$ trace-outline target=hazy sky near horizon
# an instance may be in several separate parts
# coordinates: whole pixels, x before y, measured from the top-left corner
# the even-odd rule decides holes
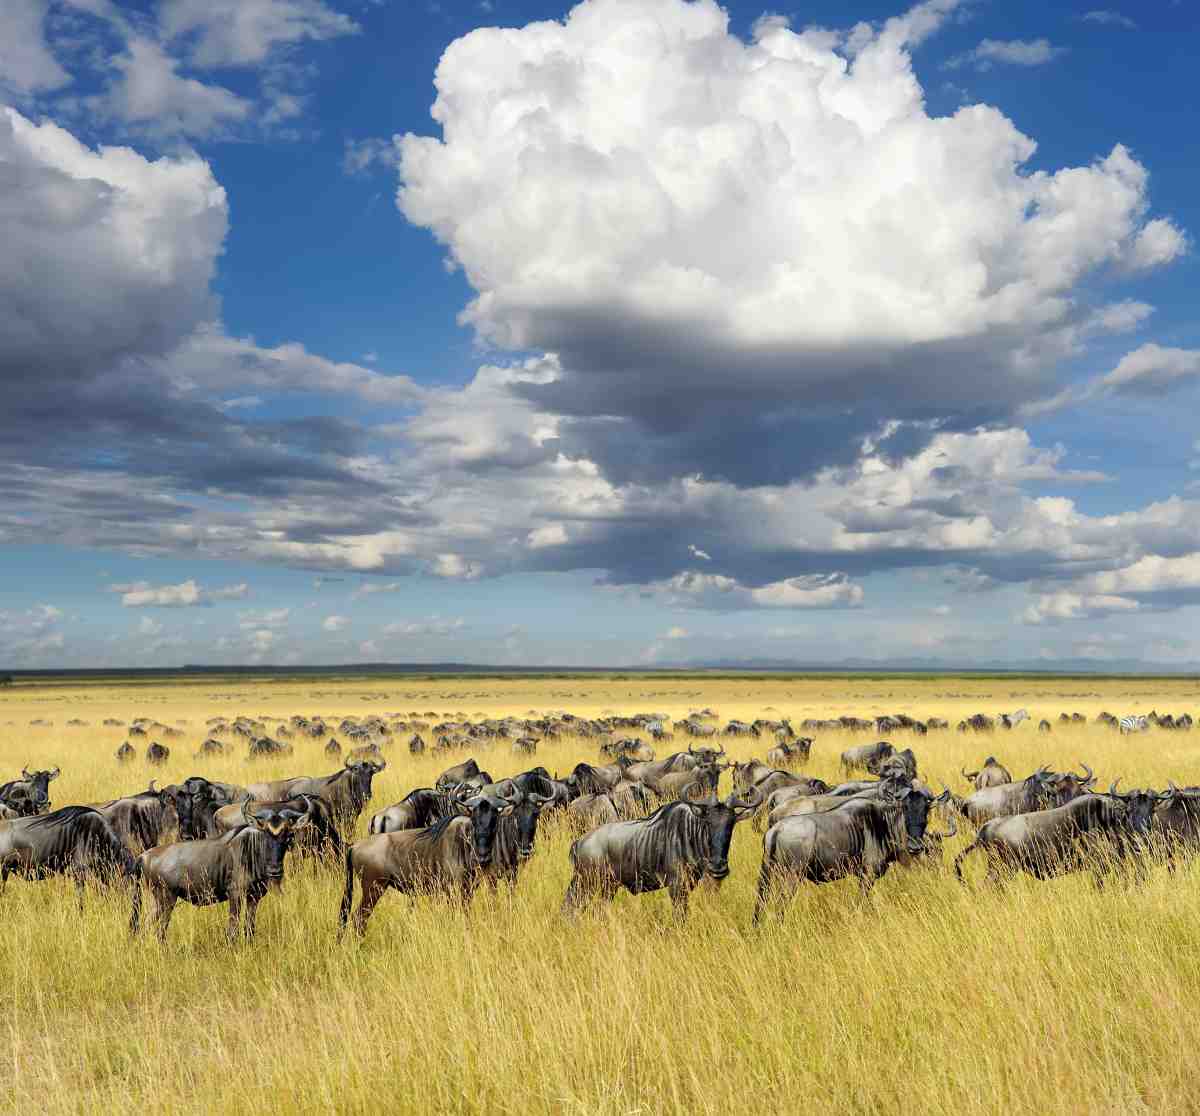
[[[698,0],[172,0],[5,0],[0,30],[0,667],[439,661],[616,665],[710,659],[936,658],[951,662],[1074,658],[1200,662],[1200,457],[1196,234],[1200,226],[1196,6],[931,0],[913,7],[825,1],[784,8]]]

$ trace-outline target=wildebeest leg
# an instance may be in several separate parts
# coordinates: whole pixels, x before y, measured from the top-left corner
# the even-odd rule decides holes
[[[238,896],[231,894],[228,901],[229,917],[227,928],[227,941],[231,944],[235,944],[240,936],[240,925],[241,901]]]
[[[165,942],[167,933],[173,910],[177,901],[176,897],[169,892],[156,890],[154,894],[156,905],[155,917],[157,922],[156,933],[160,943]]]
[[[757,926],[767,906],[773,885],[772,874],[767,863],[764,861],[760,873],[757,886],[756,899],[752,919],[752,925]]]
[[[681,923],[687,920],[689,895],[693,885],[691,880],[684,874],[679,874],[672,879],[669,885],[669,892],[672,903],[675,920]]]
[[[368,878],[364,876],[362,883],[362,893],[359,905],[353,916],[353,924],[356,933],[361,937],[365,932],[366,924],[379,900],[387,889],[386,881],[378,878]]]
[[[593,889],[585,884],[580,874],[576,872],[573,876],[566,891],[560,913],[564,917],[572,920],[580,910],[587,905],[592,896]]]
[[[245,905],[244,922],[244,936],[248,941],[253,939],[256,931],[256,917],[259,900],[247,898]]]

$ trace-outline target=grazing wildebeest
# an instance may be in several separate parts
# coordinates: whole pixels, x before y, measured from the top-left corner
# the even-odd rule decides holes
[[[146,759],[147,763],[154,765],[160,765],[165,763],[169,759],[170,753],[170,748],[155,741],[147,748]]]
[[[408,745],[410,753],[415,755],[424,753],[426,749],[426,744],[418,732],[410,738]]]
[[[535,754],[539,738],[528,736],[522,736],[513,742],[511,746],[511,751],[515,754]]]
[[[772,766],[757,759],[752,759],[744,763],[734,762],[733,767],[733,785],[735,790],[743,790],[747,789],[760,779],[775,770]]]
[[[964,769],[960,769],[964,779],[973,784],[975,790],[982,790],[992,787],[996,787],[1013,782],[1010,772],[992,756],[988,755],[980,769],[968,773]]]
[[[212,755],[222,755],[225,751],[225,742],[210,736],[203,741],[196,755],[197,758]]]
[[[801,765],[807,762],[810,756],[813,739],[804,737],[791,740],[780,739],[777,744],[767,751],[767,763],[776,768],[787,768]]]
[[[133,857],[108,822],[98,811],[86,806],[68,806],[48,814],[21,817],[0,822],[0,895],[4,890],[8,877],[14,875],[33,881],[42,880],[54,875],[69,875],[75,882],[81,911],[83,906],[84,886],[89,877],[106,884],[119,875],[136,883],[137,867]]]
[[[119,763],[124,763],[133,760],[136,756],[136,750],[129,741],[124,741],[115,753],[115,757]]]
[[[158,790],[152,780],[147,791],[102,803],[95,803],[91,806],[103,815],[134,857],[157,845],[185,838],[192,833],[192,796],[181,786],[172,785]]]
[[[918,856],[925,852],[925,838],[930,810],[951,798],[948,789],[936,799],[928,792],[905,786],[893,793],[889,791],[876,797],[852,797],[823,812],[788,816],[771,826],[764,838],[764,852],[752,922],[759,923],[772,891],[780,891],[781,908],[802,881],[820,884],[853,876],[857,877],[863,894],[868,893],[875,882],[886,873],[891,864],[903,858]]]
[[[308,824],[308,811],[243,802],[241,808],[246,824],[222,837],[163,845],[150,849],[138,858],[142,879],[156,903],[157,937],[164,941],[174,907],[180,899],[199,907],[227,901],[229,908],[227,939],[232,943],[238,939],[244,910],[244,932],[247,939],[254,937],[257,905],[272,887],[282,887],[285,857],[296,831]],[[133,934],[139,931],[141,888],[135,891],[130,927]]]
[[[492,862],[494,841],[501,818],[514,810],[513,805],[479,794],[459,804],[459,814],[445,818],[426,829],[389,832],[364,838],[347,849],[345,887],[339,915],[339,936],[350,918],[356,876],[361,879],[361,898],[353,919],[354,930],[361,935],[377,902],[390,887],[409,894],[437,892],[459,898],[465,908],[482,876]]]
[[[250,742],[248,752],[248,758],[257,758],[276,755],[290,755],[294,750],[292,745],[284,742],[278,741],[266,736],[253,737]]]
[[[562,913],[570,918],[596,895],[610,901],[621,887],[634,894],[668,888],[677,919],[686,917],[689,893],[704,876],[720,882],[729,874],[728,856],[735,823],[747,819],[760,802],[743,802],[731,794],[725,802],[669,801],[645,819],[607,823],[572,843],[570,855],[574,873],[563,900]]]
[[[409,793],[404,799],[378,812],[370,819],[368,832],[373,835],[401,830],[424,829],[440,820],[457,815],[461,799],[454,794],[437,791],[430,788],[419,788]]]
[[[960,805],[961,812],[977,827],[994,818],[1018,815],[1059,806],[1088,791],[1094,784],[1095,776],[1087,764],[1081,764],[1086,774],[1054,773],[1043,767],[1022,781],[995,786],[971,793]]]
[[[627,777],[626,773],[634,764],[623,756],[613,764],[598,766],[582,762],[578,763],[567,780],[568,784],[573,787],[576,794],[602,794],[610,790]],[[643,777],[642,782],[649,786],[653,785],[649,779]]]
[[[377,741],[373,741],[369,744],[353,748],[348,754],[348,760],[356,762],[367,760],[382,761],[386,766],[386,761]]]
[[[871,763],[878,763],[894,754],[895,750],[892,744],[886,741],[881,741],[875,744],[858,746],[847,749],[841,753],[840,762],[842,770],[847,774],[857,769],[868,769]]]
[[[1045,719],[1039,721],[1038,729],[1039,733],[1052,733],[1052,728],[1051,723]]]
[[[56,765],[53,769],[29,771],[23,767],[20,779],[10,781],[0,785],[0,804],[7,807],[20,817],[30,817],[48,812],[51,805],[48,788],[50,783],[60,775],[60,770]]]
[[[881,778],[895,778],[902,777],[911,782],[917,778],[917,766],[915,756],[910,747],[886,757],[869,760],[866,766],[869,773]]]
[[[1060,806],[1031,813],[995,818],[981,826],[974,841],[956,856],[954,864],[955,875],[962,882],[961,862],[974,850],[982,848],[987,858],[987,880],[999,886],[1002,871],[1024,872],[1040,880],[1090,868],[1098,887],[1114,859],[1119,859],[1144,842],[1149,833],[1155,805],[1169,798],[1171,794],[1140,791],[1118,794],[1114,783],[1107,794],[1083,794]]]
[[[620,815],[611,796],[606,794],[587,794],[579,796],[567,805],[567,814],[572,830],[578,835],[608,823],[620,820]]]
[[[373,796],[372,779],[386,767],[386,760],[355,760],[347,756],[343,767],[329,775],[318,777],[299,777],[249,785],[246,789],[251,798],[260,801],[284,801],[303,794],[315,795],[327,802],[332,811],[335,822],[344,835],[349,836],[364,806]]]
[[[691,770],[671,772],[655,780],[643,780],[642,784],[661,798],[671,797],[685,799],[698,799],[717,794],[721,772],[727,765],[712,763],[699,765]]]
[[[342,752],[342,747],[335,737],[331,736],[324,747],[323,752],[328,756],[333,757],[340,756]]]

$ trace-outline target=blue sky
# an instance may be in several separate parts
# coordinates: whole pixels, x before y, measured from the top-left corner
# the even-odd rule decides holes
[[[582,4],[306,0],[11,0],[0,9],[0,425],[1,667],[444,660],[585,665],[662,664],[704,659],[1022,661],[1199,662],[1200,542],[1196,229],[1200,229],[1194,67],[1200,19],[1191,4],[816,3],[784,9],[683,0],[584,0]]]

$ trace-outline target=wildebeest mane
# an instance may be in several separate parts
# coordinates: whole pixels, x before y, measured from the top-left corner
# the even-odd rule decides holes
[[[416,841],[436,842],[446,830],[451,822],[462,815],[455,813],[442,818],[430,825],[419,831],[414,839]]]
[[[103,816],[96,810],[90,806],[73,805],[67,806],[48,814],[38,816],[28,820],[26,829],[38,829],[54,825],[68,827],[74,824],[81,818],[88,815],[94,815],[104,822]]]

